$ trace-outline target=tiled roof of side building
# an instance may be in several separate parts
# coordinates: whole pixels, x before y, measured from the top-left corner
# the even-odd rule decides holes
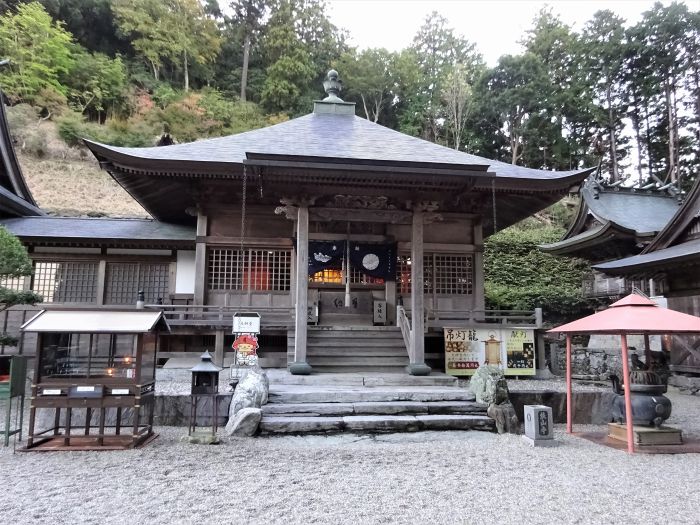
[[[452,149],[393,130],[354,115],[326,114],[312,113],[283,123],[234,135],[169,146],[141,148],[114,147],[87,141],[87,145],[99,156],[111,152],[146,161],[182,161],[241,164],[249,153],[343,159],[397,162],[402,161],[443,164],[458,166],[489,166],[488,171],[499,177],[545,180],[557,179],[579,174],[590,170],[551,171],[526,168],[488,159]]]
[[[12,233],[21,238],[87,239],[112,239],[139,240],[176,241],[189,241],[194,243],[196,234],[195,228],[186,226],[145,219],[78,218],[54,217],[28,217],[5,219],[0,220],[0,225],[4,226]]]
[[[678,263],[691,260],[700,261],[700,239],[696,239],[678,245],[648,253],[645,253],[613,261],[593,265],[594,269],[613,275],[630,273],[634,271],[642,272],[651,268],[657,265],[667,265],[670,263]]]

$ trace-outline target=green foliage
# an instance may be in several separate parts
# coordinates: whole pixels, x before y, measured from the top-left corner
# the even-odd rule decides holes
[[[32,271],[32,265],[26,249],[19,240],[4,227],[0,225],[0,277],[5,278],[31,275]]]
[[[159,132],[156,126],[141,119],[131,119],[127,121],[118,119],[111,119],[104,125],[86,121],[80,113],[70,112],[57,119],[58,131],[62,139],[70,146],[80,146],[83,138],[116,146],[129,147],[137,147],[154,146]]]
[[[0,77],[0,83],[10,100],[37,103],[41,90],[50,89],[64,95],[68,92],[66,86],[60,82],[61,76],[69,72],[73,64],[71,53],[72,36],[59,24],[55,23],[38,2],[18,5],[16,13],[8,12],[0,17],[0,55],[10,60],[9,72],[4,72]]]
[[[564,230],[557,226],[530,228],[514,226],[491,236],[485,243],[484,263],[485,269],[485,290],[487,307],[497,309],[529,310],[538,307],[543,309],[548,320],[559,320],[589,312],[593,304],[582,297],[582,280],[590,271],[588,264],[580,260],[555,257],[538,250],[539,245],[553,242],[561,238]]]
[[[107,113],[121,113],[125,109],[126,99],[126,72],[125,67],[120,57],[112,59],[101,53],[90,54],[78,46],[74,52],[75,62],[71,69],[69,83],[70,88],[68,99],[71,107],[81,113],[94,116],[94,120],[103,120]]]

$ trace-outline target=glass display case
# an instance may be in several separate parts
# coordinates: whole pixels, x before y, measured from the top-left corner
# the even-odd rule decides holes
[[[25,332],[34,332],[38,334],[27,449],[42,447],[46,449],[75,449],[128,448],[140,445],[152,437],[155,384],[155,369],[158,346],[158,333],[169,329],[160,311],[53,310],[41,312],[22,327]],[[53,410],[53,418],[37,418],[37,411]],[[37,426],[44,426],[48,423],[49,429],[38,430]],[[76,425],[81,427],[78,434]]]

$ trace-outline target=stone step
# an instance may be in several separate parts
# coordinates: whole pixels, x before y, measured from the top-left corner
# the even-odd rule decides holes
[[[467,390],[454,387],[415,386],[409,387],[337,388],[319,386],[295,385],[271,385],[269,395],[270,403],[349,403],[372,402],[411,401],[429,402],[446,401],[475,401],[474,394]]]
[[[474,402],[452,401],[422,402],[414,401],[391,401],[387,402],[328,403],[270,403],[262,407],[263,415],[283,415],[292,417],[363,415],[384,415],[461,414],[486,415],[487,405]]]
[[[307,347],[307,356],[335,356],[337,357],[349,355],[355,356],[386,357],[402,357],[407,356],[407,352],[403,345],[400,347],[327,347]]]
[[[343,374],[351,374],[356,373],[361,374],[370,371],[380,373],[388,373],[396,375],[400,373],[406,373],[406,364],[391,366],[379,366],[364,364],[366,365],[356,365],[334,366],[326,365],[320,366],[310,363],[312,366],[314,371],[318,373]]]
[[[458,378],[440,373],[434,373],[428,376],[414,376],[407,374],[404,369],[387,373],[381,373],[375,370],[370,371],[364,370],[358,373],[347,373],[347,371],[339,373],[319,373],[315,371],[310,375],[303,376],[289,374],[285,368],[266,369],[271,385],[313,385],[317,386],[330,385],[335,387],[342,386],[370,387],[393,386],[456,386]]]
[[[495,426],[494,422],[491,418],[481,415],[366,415],[326,417],[300,417],[274,416],[264,415],[259,426],[262,434],[299,434],[310,433],[315,434],[345,432],[377,433],[382,432],[413,432],[423,430],[482,430],[493,431]]]
[[[405,366],[409,364],[409,359],[407,355],[401,356],[358,356],[354,355],[344,355],[324,357],[322,356],[309,356],[306,361],[312,366],[358,366],[363,367],[386,366]]]

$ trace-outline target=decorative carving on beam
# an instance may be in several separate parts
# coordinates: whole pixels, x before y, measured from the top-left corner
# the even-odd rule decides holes
[[[333,202],[327,206],[331,207],[349,209],[382,210],[395,210],[397,206],[391,205],[387,196],[368,196],[346,195],[339,195],[334,195]]]
[[[412,213],[399,210],[350,209],[338,208],[310,208],[310,220],[333,221],[366,222],[399,224],[397,223],[410,223]]]
[[[277,215],[283,215],[289,220],[296,220],[298,215],[298,207],[290,205],[285,205],[283,206],[279,206],[275,208],[274,213]]]

